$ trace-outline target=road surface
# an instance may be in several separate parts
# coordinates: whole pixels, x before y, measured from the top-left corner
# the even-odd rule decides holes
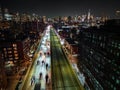
[[[69,63],[64,53],[63,52],[63,51],[58,38],[54,31],[52,29],[50,33],[51,47],[51,55],[52,71],[52,90],[84,90],[78,79],[72,69],[72,68]]]

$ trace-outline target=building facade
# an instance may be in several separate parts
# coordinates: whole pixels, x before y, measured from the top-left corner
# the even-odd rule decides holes
[[[0,90],[5,90],[5,89],[7,85],[7,78],[6,77],[4,65],[2,53],[0,48]]]
[[[120,24],[116,25],[118,24],[112,25],[114,24],[107,24],[99,29],[97,28],[90,28],[82,31],[81,34],[81,38],[79,42],[79,51],[80,55],[79,60],[79,65],[78,65],[81,72],[84,74],[86,82],[91,90],[118,90],[120,87],[120,51],[120,32],[119,30],[120,26],[119,26]]]
[[[4,68],[5,67],[6,72],[8,75],[16,73],[19,68],[20,67],[21,67],[23,63],[24,63],[30,59],[28,55],[28,54],[30,50],[30,40],[28,37],[21,40],[18,40],[6,42],[1,42],[1,47],[2,51],[1,49],[3,55],[3,59],[5,64]]]

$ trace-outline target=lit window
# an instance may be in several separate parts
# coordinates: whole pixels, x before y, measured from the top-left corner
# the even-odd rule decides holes
[[[114,87],[114,90],[116,90],[116,87]]]
[[[112,53],[113,52],[111,48],[110,52]]]
[[[118,44],[118,49],[120,49],[120,44]]]
[[[99,38],[100,41],[102,39],[100,35]]]
[[[113,85],[111,83],[111,88],[113,88]]]
[[[117,54],[118,58],[120,54],[118,51]]]
[[[16,46],[15,48],[14,46],[14,50],[17,50]]]
[[[14,53],[17,53],[17,51],[14,51]]]
[[[112,47],[114,47],[114,41],[112,41]]]
[[[20,57],[15,57],[15,59],[18,59]]]
[[[111,60],[108,60],[109,63],[111,63]]]
[[[119,84],[120,82],[120,80],[117,79],[116,82],[116,84]]]
[[[7,50],[12,50],[12,48],[7,48]]]
[[[6,48],[4,48],[4,51],[6,51]]]
[[[17,44],[13,44],[13,47],[17,47]]]
[[[101,48],[102,47],[102,43],[100,43]]]
[[[13,52],[12,51],[8,51],[9,54]]]
[[[17,54],[13,55],[16,57],[19,55]]]
[[[113,81],[115,79],[113,75],[112,77]]]
[[[4,34],[2,34],[1,37],[4,37]]]
[[[118,76],[120,73],[118,70],[117,72]]]
[[[117,48],[118,47],[116,42],[115,44],[115,48]]]

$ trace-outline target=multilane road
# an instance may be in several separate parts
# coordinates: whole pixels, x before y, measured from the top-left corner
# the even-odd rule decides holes
[[[52,72],[52,90],[84,90],[79,81],[78,80],[78,79],[73,71],[71,66],[68,61],[63,51],[62,52],[62,48],[59,40],[57,36],[53,30],[51,30],[50,33],[51,49],[51,56]]]

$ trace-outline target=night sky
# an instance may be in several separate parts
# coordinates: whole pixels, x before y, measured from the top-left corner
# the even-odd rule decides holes
[[[51,17],[58,16],[68,16],[73,15],[71,16],[78,15],[87,14],[87,13],[90,8],[91,13],[95,16],[110,15],[108,16],[113,17],[115,16],[115,12],[116,10],[120,10],[120,1],[118,0],[0,0],[0,2],[2,6],[2,7],[7,8],[8,8],[10,12],[15,12],[17,11],[21,13],[27,12],[28,13],[35,13],[39,15],[43,16],[43,15]]]

